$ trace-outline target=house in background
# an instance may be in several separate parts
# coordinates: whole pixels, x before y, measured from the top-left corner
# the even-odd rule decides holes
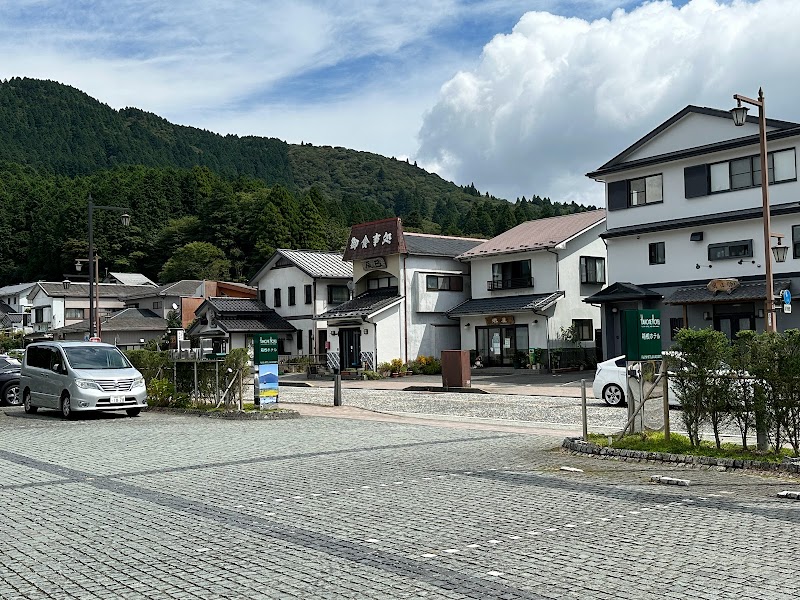
[[[764,331],[766,290],[765,255],[758,120],[750,116],[742,127],[735,127],[729,111],[689,105],[587,176],[605,184],[607,207],[607,229],[602,235],[608,246],[609,287],[584,301],[602,306],[605,357],[622,355],[622,316],[624,310],[650,308],[661,310],[661,337],[663,349],[670,347],[675,331],[681,327],[714,328],[733,338],[740,329]],[[767,119],[768,174],[772,234],[783,234],[783,245],[790,248],[786,262],[773,265],[774,295],[785,289],[798,292],[800,280],[800,186],[797,179],[797,150],[800,139],[799,123]],[[778,330],[800,327],[798,314],[776,314]],[[713,281],[725,278],[736,282],[731,291],[716,291]]]
[[[290,354],[325,354],[328,340],[327,321],[317,318],[329,309],[349,300],[353,271],[352,263],[344,261],[341,253],[306,250],[278,249],[248,283],[257,288],[260,301],[271,307],[296,328],[296,332],[283,333],[282,345],[284,352]]]
[[[196,317],[195,311],[206,298],[213,297],[256,298],[256,292],[254,288],[239,283],[203,280],[180,280],[180,281],[151,288],[143,288],[124,297],[124,301],[127,308],[135,308],[151,310],[165,320],[173,310],[180,316],[182,328],[188,327]]]
[[[143,274],[139,273],[108,272],[103,281],[105,283],[110,283],[128,285],[149,285],[156,287],[157,284]]]
[[[525,222],[458,255],[456,259],[470,265],[471,279],[471,298],[446,311],[449,317],[458,320],[461,348],[472,350],[481,357],[484,366],[518,366],[523,356],[527,358],[530,348],[546,350],[565,346],[561,331],[574,326],[581,346],[591,349],[595,344],[595,330],[600,327],[600,309],[581,302],[584,298],[599,291],[606,282],[606,249],[599,235],[605,231],[605,210],[591,211]]]
[[[447,317],[445,313],[469,297],[469,264],[456,261],[455,257],[478,245],[485,240],[404,232],[399,217],[352,226],[343,260],[353,263],[353,298],[329,309],[317,318],[327,321],[330,346],[327,364],[332,368],[366,368],[374,371],[377,364],[399,358],[405,363],[422,355],[439,357],[442,350],[460,349],[460,337],[457,323]]]
[[[27,296],[31,306],[31,321],[32,333],[25,335],[29,340],[50,338],[54,329],[77,323],[89,318],[89,283],[63,282],[37,282]],[[123,299],[129,295],[154,289],[149,285],[122,285],[100,283],[94,289],[99,298],[97,307],[101,320],[125,308]]]
[[[253,335],[257,333],[279,333],[278,353],[282,355],[286,353],[280,338],[285,339],[286,334],[295,333],[293,325],[287,321],[272,309],[256,299],[223,297],[212,297],[204,300],[196,310],[196,319],[187,331],[185,335],[199,341],[192,346],[200,346],[199,339],[206,338],[212,340],[212,353],[226,353],[235,348],[253,348]]]
[[[30,312],[31,306],[28,296],[35,286],[36,282],[30,282],[0,287],[0,302],[4,303],[9,309],[3,312],[7,317],[7,321],[11,323],[11,328],[12,332],[20,332],[29,333],[33,330],[30,326]]]
[[[126,308],[101,319],[100,336],[102,342],[113,344],[124,350],[140,349],[153,339],[161,343],[167,331],[167,321],[156,313],[147,309]],[[88,319],[52,330],[53,340],[82,341],[89,336],[89,323]]]

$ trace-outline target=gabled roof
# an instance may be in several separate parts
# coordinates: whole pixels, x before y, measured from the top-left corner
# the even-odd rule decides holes
[[[108,276],[116,280],[118,283],[128,285],[149,285],[155,287],[156,283],[151,280],[143,274],[138,273],[109,272]]]
[[[0,300],[0,313],[5,314],[9,314],[15,312],[13,308],[4,302]]]
[[[319,320],[353,317],[367,318],[393,305],[402,300],[403,296],[399,295],[397,287],[390,287],[367,291],[352,299],[337,306],[329,308],[326,312],[316,318]]]
[[[301,250],[277,249],[274,253],[250,280],[248,284],[253,285],[282,257],[289,261],[312,278],[337,278],[348,279],[353,277],[352,263],[342,260],[342,253],[311,250]]]
[[[32,298],[40,293],[43,293],[51,297],[88,297],[89,289],[89,283],[79,283],[71,282],[68,289],[65,289],[63,283],[59,282],[36,282],[34,291],[30,294],[30,298]],[[152,286],[109,284],[101,283],[96,286],[95,293],[99,293],[99,296],[105,298],[118,298],[127,297],[133,294],[146,290],[153,290]]]
[[[738,287],[729,293],[720,292],[716,293],[710,291],[706,285],[682,287],[676,290],[664,300],[664,303],[673,305],[709,303],[734,303],[764,300],[766,292],[766,282],[750,281],[741,283]],[[790,282],[776,280],[773,285],[773,297],[778,297],[781,290],[790,288]]]
[[[455,257],[483,243],[485,240],[477,238],[471,238],[414,233],[404,232],[405,241],[407,253],[410,255]]]
[[[458,256],[458,260],[471,260],[480,257],[553,248],[568,241],[605,220],[606,213],[603,209],[567,215],[527,221],[469,250]]]
[[[203,282],[202,280],[181,280],[179,281],[143,290],[136,293],[132,293],[126,296],[125,300],[156,296],[197,297],[199,288]]]
[[[199,313],[205,303],[211,306],[219,313],[226,313],[234,312],[238,314],[257,314],[273,310],[259,300],[246,298],[214,297],[210,297],[195,311]]]
[[[457,317],[471,315],[487,315],[505,313],[513,313],[545,310],[554,304],[560,297],[565,296],[562,290],[547,294],[519,295],[494,298],[487,298],[471,299],[464,302],[447,312],[447,317]]]
[[[245,298],[213,297],[205,300],[196,311],[197,316],[205,315],[210,308],[217,314],[213,326],[221,331],[226,333],[241,332],[293,332],[297,329],[273,310],[258,300]],[[200,331],[204,325],[202,318],[198,318],[186,333],[190,335],[205,335],[208,331]]]
[[[28,282],[0,287],[0,295],[4,296],[7,295],[15,295],[19,294],[24,291],[29,290],[35,286],[37,282]]]
[[[628,301],[632,301],[648,299],[656,300],[661,298],[663,295],[648,288],[643,287],[627,282],[616,282],[594,294],[583,299],[582,301],[589,304],[601,304],[613,302]]]
[[[166,331],[167,327],[167,321],[152,311],[147,309],[140,309],[128,308],[115,313],[106,319],[101,321],[101,331]],[[53,331],[60,332],[89,332],[89,319],[82,321],[59,328]]]
[[[626,162],[627,158],[676,123],[690,114],[700,114],[731,120],[730,112],[726,110],[688,105],[593,172],[587,173],[587,177],[594,178],[604,174],[652,164],[660,163],[732,148],[751,145],[759,142],[758,135],[751,135],[678,151]],[[792,122],[767,118],[766,123],[767,127],[774,130],[767,132],[767,139],[776,139],[793,135],[800,135],[800,124]],[[758,125],[758,118],[752,115],[747,117],[747,122]]]

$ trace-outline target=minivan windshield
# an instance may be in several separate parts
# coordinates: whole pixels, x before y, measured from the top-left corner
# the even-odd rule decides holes
[[[65,347],[63,348],[70,365],[75,369],[112,369],[129,368],[131,365],[123,354],[116,347],[90,346],[79,346],[77,347]]]

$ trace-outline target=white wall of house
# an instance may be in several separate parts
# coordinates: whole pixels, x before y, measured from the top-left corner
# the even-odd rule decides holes
[[[492,256],[470,261],[472,285],[472,298],[492,298],[530,294],[549,293],[557,289],[557,267],[558,255],[543,250],[518,252]],[[496,263],[507,263],[524,260],[530,260],[534,286],[530,288],[495,290],[488,290],[487,283],[493,280],[492,271],[492,265]]]

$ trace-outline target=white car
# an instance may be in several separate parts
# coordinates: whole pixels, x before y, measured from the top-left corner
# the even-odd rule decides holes
[[[619,356],[597,364],[593,385],[593,392],[595,397],[604,400],[609,406],[618,406],[623,405],[627,402],[626,395],[627,386],[626,375],[626,356]],[[670,382],[668,392],[670,405],[681,406]],[[638,397],[638,388],[636,391]]]

